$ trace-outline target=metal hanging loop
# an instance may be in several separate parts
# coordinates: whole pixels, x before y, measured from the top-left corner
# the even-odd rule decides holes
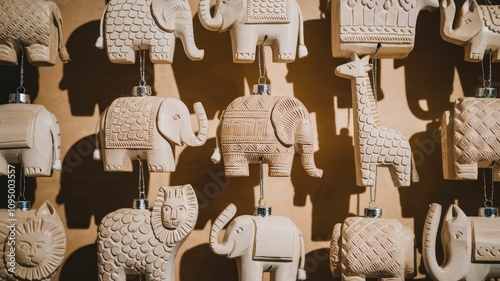
[[[16,90],[16,93],[13,93],[9,95],[8,103],[22,103],[29,104],[31,103],[30,96],[29,94],[26,94],[26,90],[24,86],[24,52],[22,48],[21,47],[20,56],[20,77],[19,81],[20,81],[19,85]]]
[[[260,196],[259,200],[258,205],[255,210],[255,216],[261,216],[263,217],[271,215],[271,211],[272,211],[270,206],[266,206],[266,202],[264,198],[264,184],[263,177],[264,179],[263,170],[263,166],[262,157],[260,157],[259,160],[259,168],[260,182],[259,180],[260,186]]]
[[[266,75],[265,58],[265,54],[264,45],[268,37],[269,36],[265,35],[262,44],[258,45],[257,48],[257,57],[259,70],[259,74],[258,83],[253,86],[253,90],[252,94],[255,95],[270,95],[270,85],[265,82],[267,82]]]
[[[139,59],[140,77],[139,86],[134,86],[132,92],[132,96],[151,96],[152,92],[150,86],[146,85],[145,73],[146,65],[146,51],[144,50],[140,50],[139,53]]]
[[[24,170],[24,166],[22,165],[21,164],[20,173],[20,183],[19,181],[20,188],[20,192],[17,201],[17,209],[21,210],[22,211],[29,211],[31,208],[31,202],[26,200],[25,195],[26,187]]]
[[[494,194],[494,162],[491,168],[491,192],[489,200],[487,194],[486,174],[485,169],[482,169],[483,177],[483,181],[484,203],[484,207],[480,207],[479,210],[479,216],[484,217],[497,217],[498,215],[498,209],[497,207],[493,207],[494,203],[493,204]]]
[[[375,178],[374,185],[370,186],[370,201],[368,206],[369,207],[364,209],[364,217],[369,218],[377,218],[382,216],[382,209],[378,208],[378,204],[376,200],[377,192],[377,175]]]
[[[140,158],[138,158],[139,166],[139,180],[138,187],[139,195],[138,199],[134,199],[133,204],[134,209],[139,209],[143,210],[149,208],[149,203],[146,196],[145,187],[146,189],[145,184],[144,171],[143,164]]]
[[[378,43],[374,54],[372,60],[372,81],[373,89],[374,101],[377,102],[378,98],[377,94],[378,88],[378,76],[377,78],[378,72],[378,62],[377,55],[381,47],[381,43]]]
[[[496,88],[491,87],[492,83],[492,50],[490,49],[488,54],[486,55],[488,67],[488,72],[487,76],[485,73],[484,66],[484,61],[485,60],[481,61],[481,67],[483,79],[483,87],[479,87],[476,89],[475,96],[479,98],[494,98],[497,96],[497,92]]]

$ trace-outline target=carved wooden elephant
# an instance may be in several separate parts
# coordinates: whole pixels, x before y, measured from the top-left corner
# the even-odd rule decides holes
[[[22,211],[17,210],[14,215],[15,204],[15,197],[8,196],[8,200],[13,209],[4,209],[0,210],[0,280],[9,281],[49,281],[53,279],[58,269],[63,262],[66,250],[66,235],[64,226],[55,209],[49,201],[45,201],[37,210]]]
[[[0,3],[0,62],[17,65],[18,61],[17,54],[21,48],[26,52],[29,63],[35,66],[53,66],[56,62],[56,57],[58,50],[62,62],[69,62],[69,56],[64,45],[62,26],[62,19],[60,11],[55,2],[47,0],[2,0]]]
[[[414,262],[415,258],[414,243],[414,235],[411,229],[401,224],[397,219],[381,218],[350,217],[345,220],[343,224],[336,224],[333,230],[330,253],[330,268],[334,277],[340,277],[344,280],[365,280],[365,278],[377,278],[380,280],[398,280],[402,281],[406,278],[412,278],[415,273]]]
[[[498,52],[500,47],[500,20],[498,16],[500,9],[500,5],[480,5],[474,0],[466,0],[462,6],[459,18],[455,20],[455,13],[456,9],[454,0],[442,0],[440,8],[441,12],[441,35],[444,40],[451,43],[465,47],[465,61],[469,61],[473,62],[482,61],[486,51],[491,49],[495,54],[491,60],[498,62],[500,60],[500,53]],[[453,28],[454,21],[456,24],[456,28]]]
[[[94,159],[101,160],[101,149],[103,153],[104,171],[132,171],[132,160],[139,159],[147,159],[148,167],[151,172],[175,172],[174,145],[180,146],[184,143],[190,146],[200,146],[204,144],[207,138],[208,126],[208,121],[202,104],[198,102],[193,105],[199,121],[199,131],[196,136],[191,129],[191,120],[189,111],[185,104],[178,99],[149,96],[142,97],[124,97],[116,99],[102,114],[96,135],[96,149],[94,153]]]
[[[425,267],[427,271],[433,280],[465,280],[472,281],[489,280],[494,277],[500,278],[500,218],[490,217],[467,217],[465,213],[456,205],[451,205],[446,213],[442,223],[441,238],[444,252],[445,260],[442,266],[438,264],[435,251],[438,227],[439,227],[441,215],[441,205],[437,204],[431,204],[427,216],[423,232],[423,243],[422,254]]]
[[[99,226],[99,233],[97,241],[98,249],[98,281],[126,281],[126,274],[135,275],[147,275],[146,280],[153,281],[174,280],[174,263],[177,252],[196,224],[198,212],[198,204],[194,189],[189,184],[181,186],[162,186],[158,193],[152,210],[123,208],[110,213],[104,218]]]
[[[217,0],[215,15],[213,18],[210,13],[210,0],[201,0],[199,4],[199,13],[200,21],[207,30],[223,32],[230,29],[233,55],[233,61],[237,63],[252,63],[255,59],[256,45],[261,44],[271,46],[273,50],[273,62],[293,62],[296,56],[297,42],[297,37],[299,41],[299,58],[307,56],[307,49],[304,44],[303,25],[303,20],[300,8],[296,0],[272,0],[268,1],[256,0],[235,0],[229,1],[221,0]],[[263,39],[267,36],[266,40]]]
[[[18,163],[24,165],[24,175],[28,177],[43,176],[51,176],[54,170],[61,170],[61,155],[60,148],[61,144],[60,135],[60,129],[56,117],[46,109],[43,105],[29,104],[4,104],[0,106],[0,175],[6,175],[8,171],[8,163]]]
[[[229,204],[215,220],[210,233],[210,246],[213,252],[220,255],[225,255],[229,258],[236,258],[240,281],[262,281],[263,272],[271,272],[271,280],[280,281],[306,280],[306,273],[304,269],[305,259],[303,235],[290,218],[282,216],[268,216],[264,217],[247,215],[238,216],[230,223],[225,233],[223,241],[219,244],[218,237],[222,228],[236,215],[236,208],[235,204]]]
[[[136,51],[143,50],[149,50],[150,60],[154,63],[172,63],[174,54],[176,37],[181,39],[186,55],[192,60],[201,60],[204,56],[204,51],[197,48],[194,40],[191,8],[188,1],[180,0],[110,0],[103,13],[101,21],[101,35],[96,42],[97,48],[104,48],[104,40],[102,32],[105,32],[105,43],[109,60],[114,63],[129,64],[135,63]]]
[[[257,164],[261,158],[263,163],[269,163],[269,176],[275,177],[282,176],[290,176],[294,156],[296,149],[300,155],[304,169],[311,177],[322,177],[322,169],[317,169],[314,162],[313,139],[313,131],[310,117],[306,108],[298,99],[291,97],[283,97],[263,95],[254,95],[236,98],[226,109],[221,120],[220,131],[220,143],[226,176],[249,176],[248,164]]]
[[[410,53],[414,46],[415,35],[416,31],[417,16],[421,10],[434,11],[439,5],[439,0],[397,0],[393,1],[379,0],[358,1],[346,0],[340,0],[338,1],[331,1],[332,5],[332,14],[331,18],[332,30],[332,51],[333,57],[344,57],[349,58],[355,53],[360,56],[377,54],[377,58],[404,58]]]
[[[478,168],[485,168],[494,165],[494,181],[500,181],[500,99],[492,98],[476,98],[466,97],[456,100],[453,111],[445,112],[442,119],[441,130],[441,137],[443,165],[443,175],[445,179],[456,180],[470,180],[477,179],[478,175]]]

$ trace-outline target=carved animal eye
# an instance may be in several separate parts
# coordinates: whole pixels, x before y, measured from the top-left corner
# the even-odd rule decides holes
[[[236,229],[236,233],[239,233],[243,232],[243,228],[242,227],[238,227],[240,228]]]
[[[459,231],[457,231],[454,236],[455,236],[455,239],[459,239],[463,234],[463,232]]]
[[[180,115],[177,114],[172,117],[174,121],[176,121],[180,120]]]

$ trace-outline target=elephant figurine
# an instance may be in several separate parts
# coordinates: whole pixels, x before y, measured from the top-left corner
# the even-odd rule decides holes
[[[127,281],[127,274],[134,275],[146,275],[146,280],[151,281],[175,280],[174,270],[175,258],[180,247],[192,231],[197,221],[198,205],[195,192],[190,184],[179,186],[162,186],[157,195],[152,211],[145,209],[122,208],[110,213],[104,218],[99,226],[97,243],[98,247],[98,281]]]
[[[334,227],[331,241],[330,260],[330,268],[334,277],[341,277],[342,281],[354,280],[359,281],[368,278],[378,278],[378,280],[398,280],[403,281],[407,278],[413,278],[415,271],[414,233],[410,228],[403,226],[399,220],[390,218],[352,217],[348,217],[342,224],[338,223]]]
[[[498,16],[500,13],[500,5],[480,5],[474,0],[466,0],[462,6],[459,18],[455,21],[455,13],[456,7],[453,0],[442,0],[440,8],[441,12],[440,26],[442,39],[455,45],[465,46],[465,61],[476,62],[482,61],[486,50],[492,50],[493,53],[492,60],[496,62],[500,61],[500,54],[498,51],[500,47],[500,19]],[[456,28],[453,28],[453,22],[456,22]]]
[[[237,210],[235,204],[229,204],[213,223],[210,234],[209,244],[213,252],[219,255],[225,255],[229,258],[237,258],[237,264],[239,275],[239,281],[262,281],[262,272],[271,272],[271,280],[280,281],[306,280],[306,273],[304,269],[305,262],[303,237],[301,232],[290,218],[282,216],[260,216],[242,215],[235,218],[227,228],[222,243],[217,242],[222,228],[235,216]]]
[[[492,98],[481,98],[465,97],[456,100],[453,110],[444,113],[441,123],[441,136],[443,173],[444,179],[455,180],[474,180],[478,178],[478,168],[486,168],[493,165],[493,176],[495,181],[500,181],[500,99]]]
[[[294,97],[261,95],[260,94],[235,98],[226,109],[222,117],[218,131],[225,172],[226,176],[249,176],[248,164],[257,164],[260,158],[263,163],[269,163],[269,177],[283,177],[290,176],[294,155],[297,148],[301,157],[302,165],[310,177],[321,177],[323,171],[315,166],[314,160],[312,123],[308,111],[302,103]]]
[[[172,63],[175,49],[175,39],[180,38],[183,44],[185,53],[191,60],[196,61],[203,59],[204,51],[197,48],[194,40],[191,8],[188,1],[182,0],[110,0],[106,7],[101,18],[101,34],[96,43],[97,48],[104,49],[103,31],[105,35],[105,44],[109,60],[113,63],[126,64],[135,64],[136,51],[149,50],[150,59],[152,63]]]
[[[114,100],[101,116],[96,134],[96,149],[94,153],[94,159],[103,161],[105,171],[126,171],[131,172],[133,168],[132,161],[136,159],[147,160],[148,167],[150,172],[175,172],[174,145],[180,146],[184,143],[194,147],[203,145],[207,139],[208,127],[208,121],[204,108],[200,102],[194,103],[194,109],[199,121],[199,131],[196,136],[191,129],[191,120],[189,110],[183,102],[175,98],[166,98],[152,96],[136,97],[122,97]]]
[[[59,9],[54,1],[44,0],[2,0],[0,3],[0,63],[14,65],[18,65],[18,53],[21,48],[27,55],[28,62],[34,66],[54,66],[56,62],[56,56],[58,51],[61,60],[66,63],[70,60],[69,55],[64,44],[62,28],[62,17]]]
[[[45,201],[37,210],[31,210],[25,211],[15,210],[15,201],[14,197],[8,197],[9,204],[12,208],[0,210],[0,280],[7,281],[48,281],[53,280],[56,273],[63,262],[67,246],[65,228],[53,205],[49,201]]]
[[[493,277],[500,278],[500,218],[490,217],[467,217],[463,211],[456,205],[452,204],[449,208],[443,219],[441,233],[441,238],[445,260],[442,266],[438,264],[435,251],[437,235],[441,214],[441,205],[432,203],[428,211],[423,232],[423,240],[422,255],[424,264],[427,271],[433,280],[467,280],[471,281],[488,280]]]
[[[255,60],[256,46],[262,44],[272,47],[273,55],[273,62],[289,63],[295,60],[297,48],[297,38],[299,41],[299,59],[308,55],[307,49],[304,43],[303,26],[303,19],[301,10],[296,0],[235,0],[231,1],[217,0],[216,5],[216,10],[213,18],[210,13],[210,0],[201,0],[199,4],[199,17],[202,24],[205,28],[211,31],[215,31],[224,32],[230,29],[230,33],[232,44],[233,62],[238,63],[251,63]]]
[[[54,170],[61,170],[61,156],[60,147],[61,145],[59,124],[55,116],[46,109],[43,105],[29,104],[19,104],[6,104],[0,105],[0,175],[7,175],[8,171],[8,163],[12,164],[16,163],[24,165],[24,174],[26,177],[47,176],[51,176]]]
[[[377,54],[377,58],[390,58],[399,59],[407,57],[414,47],[417,17],[421,10],[426,10],[431,12],[438,8],[439,4],[439,0],[395,0],[391,1],[383,0],[354,1],[350,0],[331,1],[332,53],[333,57],[339,57],[350,58],[354,53],[360,56]]]

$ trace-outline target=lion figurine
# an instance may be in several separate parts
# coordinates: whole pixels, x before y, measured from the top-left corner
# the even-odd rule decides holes
[[[40,281],[49,281],[53,279],[64,258],[66,250],[66,235],[64,226],[55,209],[49,201],[45,201],[37,210],[23,211],[18,210],[16,211],[4,209],[0,210],[0,280],[13,281],[22,280],[29,281],[33,280]]]
[[[125,281],[128,275],[146,275],[148,280],[152,281],[169,280],[174,280],[174,265],[175,257],[181,245],[192,231],[196,223],[198,212],[198,204],[195,192],[190,184],[180,186],[162,186],[157,195],[152,211],[139,209],[123,208],[110,213],[103,219],[99,227],[99,233],[97,242],[98,248],[98,281]]]

